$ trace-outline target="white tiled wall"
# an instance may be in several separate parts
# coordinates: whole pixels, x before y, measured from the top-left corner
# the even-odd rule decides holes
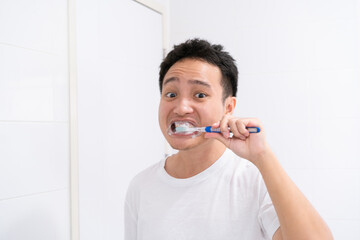
[[[67,61],[66,56],[27,49],[0,43],[0,64],[2,68],[0,72],[1,83],[0,94],[1,107],[0,108],[0,119],[8,121],[68,121],[67,108],[68,104]]]
[[[8,200],[2,200],[0,206],[0,213],[1,239],[8,240],[69,240],[69,216],[68,193],[68,189],[61,189],[63,190],[48,191],[44,193],[39,193],[26,196],[22,196]]]
[[[164,155],[164,140],[157,123],[157,111],[160,98],[158,87],[158,67],[162,58],[162,19],[160,14],[134,1],[103,0],[77,0],[77,37],[78,45],[77,49],[78,65],[79,163],[80,240],[102,240],[123,239],[124,233],[124,201],[129,182],[137,173],[154,163],[159,161]],[[145,130],[146,134],[139,140],[139,134]]]
[[[8,0],[1,0],[0,17],[0,42],[16,46],[22,48],[27,48],[46,53],[62,55],[66,54],[67,50],[67,1],[61,0],[48,1],[46,0],[35,0],[31,1],[21,0],[14,1]]]
[[[319,0],[293,1],[282,0],[272,1],[235,1],[175,0],[170,2],[170,41],[172,45],[193,37],[200,37],[223,45],[236,59],[240,71],[237,115],[258,117],[265,124],[268,140],[288,173],[328,223],[336,239],[360,239],[360,126],[360,60],[360,0],[337,0],[333,1]]]
[[[27,1],[23,0],[17,1],[5,0],[0,2],[0,177],[0,239],[28,240],[45,240],[54,239],[65,240],[70,238],[69,199],[69,143],[68,104],[67,17],[67,0],[48,1],[44,0]]]

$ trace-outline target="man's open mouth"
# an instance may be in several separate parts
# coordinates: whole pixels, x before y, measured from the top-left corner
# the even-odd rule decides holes
[[[185,129],[189,128],[193,128],[195,127],[194,124],[191,123],[187,121],[175,121],[170,124],[167,130],[167,132],[171,137],[172,135],[179,136],[193,136],[194,134],[194,132],[185,132],[187,131],[177,132],[176,129],[179,128],[185,128]]]

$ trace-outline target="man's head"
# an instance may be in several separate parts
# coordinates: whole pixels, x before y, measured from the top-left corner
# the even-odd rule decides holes
[[[236,103],[237,70],[232,57],[227,53],[222,51],[222,47],[218,45],[211,45],[207,42],[202,40],[194,39],[179,45],[169,54],[161,65],[160,78],[161,98],[159,108],[159,123],[162,133],[173,148],[181,150],[187,150],[202,146],[209,146],[217,142],[215,139],[205,139],[203,135],[193,138],[194,136],[175,133],[171,131],[173,125],[186,122],[189,126],[200,127],[211,125],[222,119],[224,115],[233,113]]]
[[[205,40],[201,40],[196,38],[196,39],[187,40],[187,41],[179,45],[175,45],[173,50],[169,53],[163,61],[160,66],[159,81],[160,92],[162,92],[164,78],[169,69],[177,62],[185,58],[201,60],[218,67],[222,73],[221,85],[223,89],[223,101],[230,96],[236,97],[237,89],[238,76],[238,72],[237,68],[235,64],[235,60],[230,56],[228,52],[223,51],[223,47],[221,45],[217,45],[211,44]]]

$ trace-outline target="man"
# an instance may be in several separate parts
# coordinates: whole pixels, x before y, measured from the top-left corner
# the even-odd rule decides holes
[[[237,78],[238,74],[234,59],[219,45],[212,45],[205,40],[193,39],[174,47],[161,64],[159,81],[161,96],[159,111],[159,123],[162,133],[173,148],[178,149],[178,153],[171,156],[148,168],[135,177],[129,187],[125,204],[125,240],[141,239],[162,240],[191,239],[197,240],[204,239],[224,240],[241,239],[251,240],[268,239],[332,239],[332,235],[326,224],[284,171],[266,142],[264,129],[259,120],[251,118],[237,118],[232,115],[236,104]],[[213,126],[221,128],[221,133],[209,133],[201,134],[177,132],[175,126],[181,125],[193,127]],[[246,127],[258,127],[262,130],[258,133],[249,133]]]

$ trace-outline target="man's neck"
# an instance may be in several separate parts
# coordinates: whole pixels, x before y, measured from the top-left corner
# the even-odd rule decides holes
[[[168,173],[170,175],[176,178],[188,178],[196,175],[203,171],[209,167],[215,162],[219,159],[226,149],[226,147],[221,143],[215,140],[216,141],[210,141],[203,145],[187,150],[181,150],[176,154],[168,158],[165,164],[165,169]]]

